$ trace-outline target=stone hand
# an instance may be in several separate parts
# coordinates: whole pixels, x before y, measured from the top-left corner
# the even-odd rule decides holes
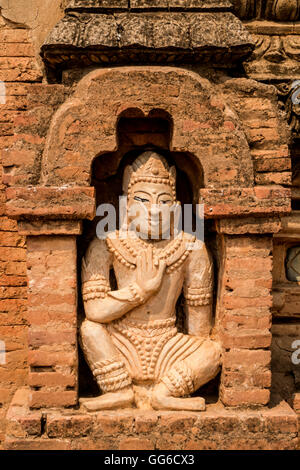
[[[153,255],[153,251],[151,246],[150,246],[140,254],[137,258],[136,264],[137,268],[136,275],[136,282],[143,292],[147,295],[151,295],[157,292],[161,285],[166,266],[166,261],[159,260],[158,264],[154,262]]]

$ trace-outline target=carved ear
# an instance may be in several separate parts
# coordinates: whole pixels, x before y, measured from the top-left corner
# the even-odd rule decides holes
[[[176,167],[174,166],[173,165],[170,169],[170,174],[172,178],[174,181],[175,183],[176,181]]]
[[[132,166],[131,165],[127,165],[124,171],[123,178],[123,182],[122,189],[124,194],[127,194],[128,192],[128,186],[132,175],[134,171]]]

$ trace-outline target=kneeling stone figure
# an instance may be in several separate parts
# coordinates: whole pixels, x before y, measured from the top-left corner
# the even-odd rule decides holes
[[[96,379],[102,394],[94,398],[81,399],[81,403],[88,411],[129,407],[138,402],[136,390],[140,387],[147,391],[152,408],[159,409],[200,411],[205,409],[205,400],[200,397],[189,397],[192,393],[215,377],[220,369],[221,349],[219,343],[210,339],[212,320],[213,267],[211,258],[204,243],[192,250],[193,236],[182,232],[179,237],[172,234],[169,240],[163,239],[164,221],[159,231],[160,236],[152,240],[150,226],[154,223],[151,206],[165,208],[176,204],[176,174],[174,166],[170,168],[166,160],[157,153],[149,151],[139,156],[133,164],[125,169],[123,180],[123,188],[128,200],[128,209],[133,204],[140,206],[139,229],[143,237],[132,231],[125,237],[118,232],[111,233],[104,241],[96,238],[92,241],[82,262],[82,289],[86,318],[81,327],[81,344],[87,361]],[[176,303],[182,292],[184,299],[184,310],[188,334],[179,333],[176,327]],[[117,281],[118,289],[112,292],[109,279],[112,268]]]

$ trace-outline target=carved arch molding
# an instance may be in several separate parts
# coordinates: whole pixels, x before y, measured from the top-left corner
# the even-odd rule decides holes
[[[124,67],[106,70],[99,69],[90,73],[80,81],[74,94],[58,111],[52,120],[42,160],[41,185],[55,186],[76,184],[82,186],[90,184],[92,162],[96,156],[117,150],[117,136],[116,132],[118,119],[128,110],[137,110],[146,117],[156,112],[162,111],[170,115],[173,121],[173,133],[170,150],[178,152],[192,152],[201,164],[204,174],[204,186],[208,188],[217,188],[227,186],[252,187],[254,182],[253,167],[249,146],[238,116],[228,105],[225,99],[208,80],[200,77],[196,73],[176,68],[150,66],[148,67]]]

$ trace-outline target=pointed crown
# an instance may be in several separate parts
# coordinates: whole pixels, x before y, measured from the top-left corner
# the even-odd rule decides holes
[[[174,166],[170,167],[164,157],[153,151],[146,151],[139,156],[131,165],[126,167],[123,180],[123,189],[125,193],[129,193],[132,185],[138,182],[159,183],[169,184],[172,188],[174,195],[174,199],[176,196],[176,170]]]

